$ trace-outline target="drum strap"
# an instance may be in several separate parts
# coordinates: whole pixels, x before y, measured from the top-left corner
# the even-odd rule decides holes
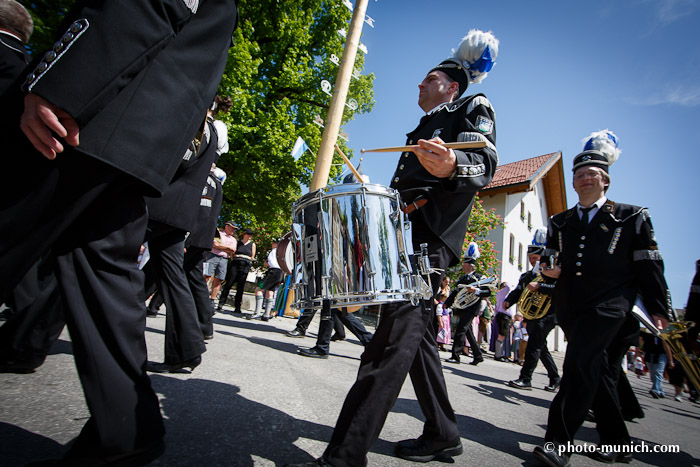
[[[402,210],[405,214],[410,214],[415,211],[419,209],[426,204],[427,204],[428,200],[424,198],[420,198],[404,207]]]

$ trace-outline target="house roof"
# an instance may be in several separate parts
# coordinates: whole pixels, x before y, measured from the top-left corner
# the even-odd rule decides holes
[[[513,193],[532,190],[537,183],[541,180],[544,186],[546,203],[549,215],[553,215],[566,209],[567,205],[561,151],[556,152],[506,164],[499,165],[492,180],[479,194],[480,196],[497,194],[502,192]]]

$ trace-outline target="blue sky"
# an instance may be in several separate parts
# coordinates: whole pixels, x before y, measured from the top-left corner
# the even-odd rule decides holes
[[[611,170],[612,184],[607,196],[613,200],[649,207],[676,309],[685,307],[700,248],[698,240],[699,217],[695,208],[700,190],[700,82],[700,0],[540,1],[457,1],[369,0],[367,14],[375,20],[374,28],[364,25],[362,41],[368,48],[364,73],[375,73],[375,109],[369,114],[359,115],[342,129],[349,134],[355,165],[363,157],[362,166],[373,182],[388,185],[398,154],[360,154],[360,149],[404,144],[406,133],[415,127],[422,113],[417,105],[418,85],[428,70],[447,57],[470,28],[492,30],[501,43],[497,63],[483,83],[470,86],[468,93],[484,92],[496,109],[498,146],[501,164],[562,150],[563,154],[569,206],[578,200],[571,186],[571,160],[581,149],[581,139],[593,131],[608,128],[617,134],[623,154]]]

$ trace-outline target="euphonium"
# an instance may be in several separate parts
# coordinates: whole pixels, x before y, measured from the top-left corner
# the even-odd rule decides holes
[[[496,281],[496,277],[489,277],[479,281],[465,285],[459,285],[458,287],[462,289],[457,294],[453,303],[453,306],[458,309],[463,309],[467,308],[477,302],[481,298],[472,292],[468,292],[467,287],[473,287],[478,288],[479,286],[492,283]]]
[[[691,350],[686,350],[687,332],[689,328],[695,323],[689,322],[676,321],[669,322],[668,326],[657,334],[660,338],[668,344],[671,349],[673,355],[680,363],[684,370],[686,375],[695,388],[700,392],[700,363],[696,354]]]
[[[551,305],[551,297],[540,292],[530,290],[526,286],[518,302],[518,309],[523,315],[524,319],[532,320],[541,318],[547,314]],[[542,283],[542,277],[538,274],[534,282]]]

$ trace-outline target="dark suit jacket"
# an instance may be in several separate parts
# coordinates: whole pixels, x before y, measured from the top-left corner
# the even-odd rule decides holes
[[[73,22],[53,50],[44,54],[28,76],[22,88],[46,99],[74,117],[81,128],[79,151],[99,159],[144,182],[156,192],[162,192],[173,177],[190,142],[203,119],[203,111],[208,108],[213,100],[224,69],[233,31],[237,21],[236,0],[155,0],[146,2],[138,0],[105,1],[89,0],[78,4],[69,14]]]
[[[410,215],[415,237],[437,237],[459,258],[461,254],[471,208],[476,193],[491,181],[498,163],[496,148],[495,114],[491,105],[484,95],[477,94],[457,100],[422,118],[417,128],[407,134],[409,145],[416,143],[418,139],[428,139],[438,136],[446,142],[460,142],[481,139],[487,141],[488,147],[471,150],[455,150],[458,165],[455,177],[440,179],[426,171],[412,152],[405,152],[401,155],[390,186],[399,191],[404,202],[408,204],[422,197],[427,199],[428,203]]]
[[[580,219],[575,207],[549,218],[547,248],[558,250],[562,272],[555,289],[554,299],[560,321],[565,320],[568,315],[579,313],[591,308],[605,309],[612,313],[628,313],[634,304],[636,296],[640,294],[649,313],[669,317],[668,289],[663,273],[663,261],[655,239],[649,213],[645,208],[614,202],[608,200],[586,226]]]
[[[197,223],[195,229],[191,232],[186,241],[186,248],[192,247],[210,250],[212,246],[214,238],[217,233],[217,223],[222,204],[223,196],[223,189],[221,183],[211,172],[207,178],[207,182],[201,196]]]
[[[188,232],[192,232],[196,228],[200,206],[200,201],[212,164],[217,160],[217,135],[211,123],[207,122],[209,129],[209,141],[204,141],[199,155],[189,164],[182,164],[171,182],[160,197],[146,197],[149,220],[155,220]]]
[[[9,88],[26,67],[29,62],[29,55],[23,43],[15,37],[7,33],[0,31],[0,95]]]

